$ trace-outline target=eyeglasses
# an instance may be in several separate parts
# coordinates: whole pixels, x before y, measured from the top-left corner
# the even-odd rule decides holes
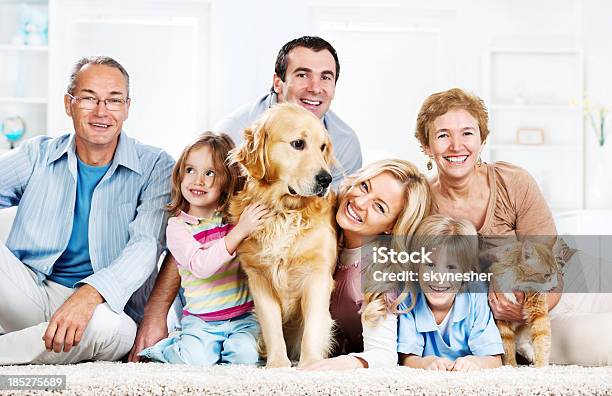
[[[112,111],[118,111],[122,110],[127,100],[122,98],[115,98],[99,99],[95,97],[91,96],[87,96],[79,97],[74,96],[69,93],[66,93],[69,97],[76,101],[79,108],[86,110],[93,110],[97,108],[100,102],[103,102],[107,110]]]

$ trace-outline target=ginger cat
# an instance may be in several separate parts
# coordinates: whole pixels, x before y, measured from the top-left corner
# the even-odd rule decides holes
[[[535,367],[543,367],[549,364],[551,341],[551,330],[546,293],[557,286],[557,277],[560,269],[552,252],[552,248],[557,240],[555,236],[550,242],[544,244],[527,241],[514,243],[499,260],[490,267],[495,281],[510,301],[517,302],[513,290],[517,290],[525,293],[523,308],[526,320],[525,324],[500,320],[496,320],[504,346],[505,354],[503,358],[503,364],[517,366],[516,357],[517,344],[522,355],[534,363]]]

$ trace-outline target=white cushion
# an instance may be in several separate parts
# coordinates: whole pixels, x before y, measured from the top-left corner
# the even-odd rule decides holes
[[[0,241],[6,241],[12,225],[18,207],[10,207],[12,208],[0,209]]]

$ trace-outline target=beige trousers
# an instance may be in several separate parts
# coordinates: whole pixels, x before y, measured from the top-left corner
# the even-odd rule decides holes
[[[589,366],[599,366],[612,365],[612,294],[600,293],[564,293],[556,307],[550,312],[551,322],[551,364],[573,364]]]
[[[79,344],[66,353],[47,352],[42,338],[52,315],[74,291],[55,282],[45,281],[39,286],[35,273],[15,257],[0,240],[0,328],[5,334],[0,336],[0,364],[64,364],[90,360],[118,360],[128,353],[134,342],[136,331],[136,323],[124,313],[118,314],[112,311],[106,302],[97,306]]]

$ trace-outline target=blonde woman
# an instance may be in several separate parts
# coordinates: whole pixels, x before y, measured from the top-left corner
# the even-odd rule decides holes
[[[308,365],[305,370],[336,370],[371,367],[389,367],[397,364],[396,342],[398,305],[405,299],[409,291],[406,287],[395,291],[390,283],[386,292],[363,293],[362,282],[361,247],[382,235],[389,235],[403,239],[414,232],[421,220],[430,213],[430,193],[426,178],[408,161],[391,159],[375,162],[346,178],[340,190],[336,218],[340,231],[340,244],[339,261],[334,277],[336,283],[331,302],[331,312],[339,331],[343,352],[350,353]]]

